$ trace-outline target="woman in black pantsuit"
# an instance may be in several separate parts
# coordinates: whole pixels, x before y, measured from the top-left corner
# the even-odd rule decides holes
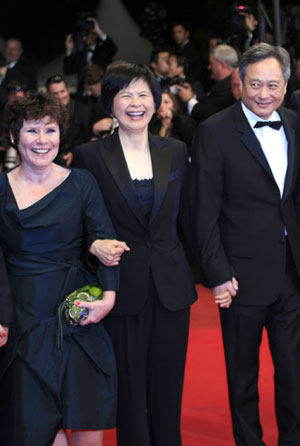
[[[102,97],[106,108],[118,121],[119,127],[112,136],[82,145],[75,150],[74,166],[87,168],[93,173],[99,184],[119,239],[124,240],[131,250],[123,254],[120,263],[121,269],[120,290],[117,296],[115,307],[110,316],[105,318],[105,325],[112,338],[117,359],[119,380],[118,385],[118,405],[117,430],[119,446],[181,446],[180,423],[181,402],[189,323],[190,305],[195,301],[196,295],[193,280],[182,245],[177,236],[178,220],[185,231],[189,229],[186,187],[188,168],[188,154],[185,144],[181,141],[148,134],[148,125],[154,112],[160,106],[161,94],[160,88],[147,66],[117,62],[110,65],[102,81]]]

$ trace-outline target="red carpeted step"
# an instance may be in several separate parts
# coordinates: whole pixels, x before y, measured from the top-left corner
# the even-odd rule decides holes
[[[232,434],[230,414],[228,400],[224,356],[220,328],[218,310],[209,291],[201,285],[197,285],[198,301],[192,306],[191,317],[191,325],[187,359],[182,412],[182,432],[183,446],[233,446],[234,442]],[[268,346],[266,333],[264,333],[261,351],[261,363],[259,383],[261,402],[260,406],[261,412],[261,419],[264,430],[264,439],[268,446],[275,446],[277,442],[277,433],[274,406],[273,381],[273,368]],[[114,429],[105,431],[104,438],[104,446],[116,446],[116,433]]]

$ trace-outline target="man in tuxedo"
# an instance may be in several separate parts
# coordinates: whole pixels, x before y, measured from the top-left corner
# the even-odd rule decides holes
[[[211,73],[211,77],[214,81],[214,83],[205,97],[197,98],[190,84],[186,83],[185,87],[178,86],[178,95],[183,102],[186,102],[188,111],[191,117],[198,121],[202,121],[217,112],[233,104],[235,100],[232,94],[231,87],[231,73],[238,64],[238,55],[234,48],[228,45],[223,44],[217,46],[210,55],[208,68]]]
[[[300,230],[296,213],[296,189],[299,178],[299,124],[297,115],[292,111],[280,107],[284,97],[290,72],[290,60],[288,52],[282,48],[260,43],[249,48],[243,55],[240,62],[239,73],[242,83],[241,101],[209,118],[198,126],[192,149],[192,167],[191,192],[195,223],[195,233],[206,283],[219,306],[225,354],[233,429],[236,446],[265,446],[258,410],[259,398],[257,385],[259,369],[259,350],[264,326],[268,333],[269,343],[275,370],[275,401],[279,435],[279,446],[300,446]]]
[[[93,26],[91,29],[85,29],[80,36],[80,44],[78,44],[76,36],[68,34],[65,41],[66,53],[64,60],[64,75],[70,75],[77,74],[78,85],[77,86],[80,90],[80,82],[85,66],[93,64],[101,67],[104,72],[107,66],[107,65],[111,63],[114,55],[116,54],[118,49],[115,43],[100,27],[95,17],[90,17],[85,20]]]

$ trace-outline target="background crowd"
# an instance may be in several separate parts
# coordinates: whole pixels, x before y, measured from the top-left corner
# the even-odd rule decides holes
[[[163,22],[156,23],[153,18],[151,42],[152,50],[148,63],[163,91],[163,102],[154,115],[149,127],[151,132],[163,136],[172,136],[185,142],[190,150],[195,130],[199,122],[232,104],[241,97],[237,67],[241,53],[250,46],[259,41],[257,13],[247,5],[241,10],[233,4],[228,14],[224,33],[212,30],[206,40],[205,49],[195,37],[189,24],[181,20],[173,21],[166,30]],[[62,144],[56,161],[61,164],[71,165],[74,147],[82,143],[111,134],[119,124],[104,110],[101,98],[101,79],[107,67],[112,61],[117,60],[118,47],[108,30],[103,30],[99,25],[96,15],[83,11],[77,17],[73,32],[65,35],[65,51],[62,66],[47,73],[45,82],[39,79],[39,67],[27,57],[21,40],[13,35],[6,40],[3,52],[0,56],[0,124],[1,126],[5,104],[16,96],[23,96],[33,90],[46,90],[58,98],[68,109],[70,116],[70,126]],[[300,88],[300,60],[296,43],[290,50],[292,63],[292,75],[289,81],[284,105],[298,110],[298,93],[293,93]],[[12,167],[18,162],[17,153],[0,138],[1,151],[0,163],[2,171]],[[274,43],[272,32],[266,32],[266,40],[270,43]],[[147,21],[145,17],[141,32],[147,35]]]

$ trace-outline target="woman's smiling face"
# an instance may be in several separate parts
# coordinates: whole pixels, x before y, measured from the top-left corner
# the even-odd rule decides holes
[[[23,163],[34,169],[40,169],[49,166],[56,157],[58,153],[60,141],[60,132],[58,123],[50,118],[49,115],[39,120],[25,120],[21,129],[20,129],[18,149]]]
[[[138,133],[146,130],[155,110],[155,105],[153,95],[148,84],[142,79],[135,79],[128,86],[118,92],[114,98],[113,107],[113,113],[119,123],[120,128],[127,133]]]

